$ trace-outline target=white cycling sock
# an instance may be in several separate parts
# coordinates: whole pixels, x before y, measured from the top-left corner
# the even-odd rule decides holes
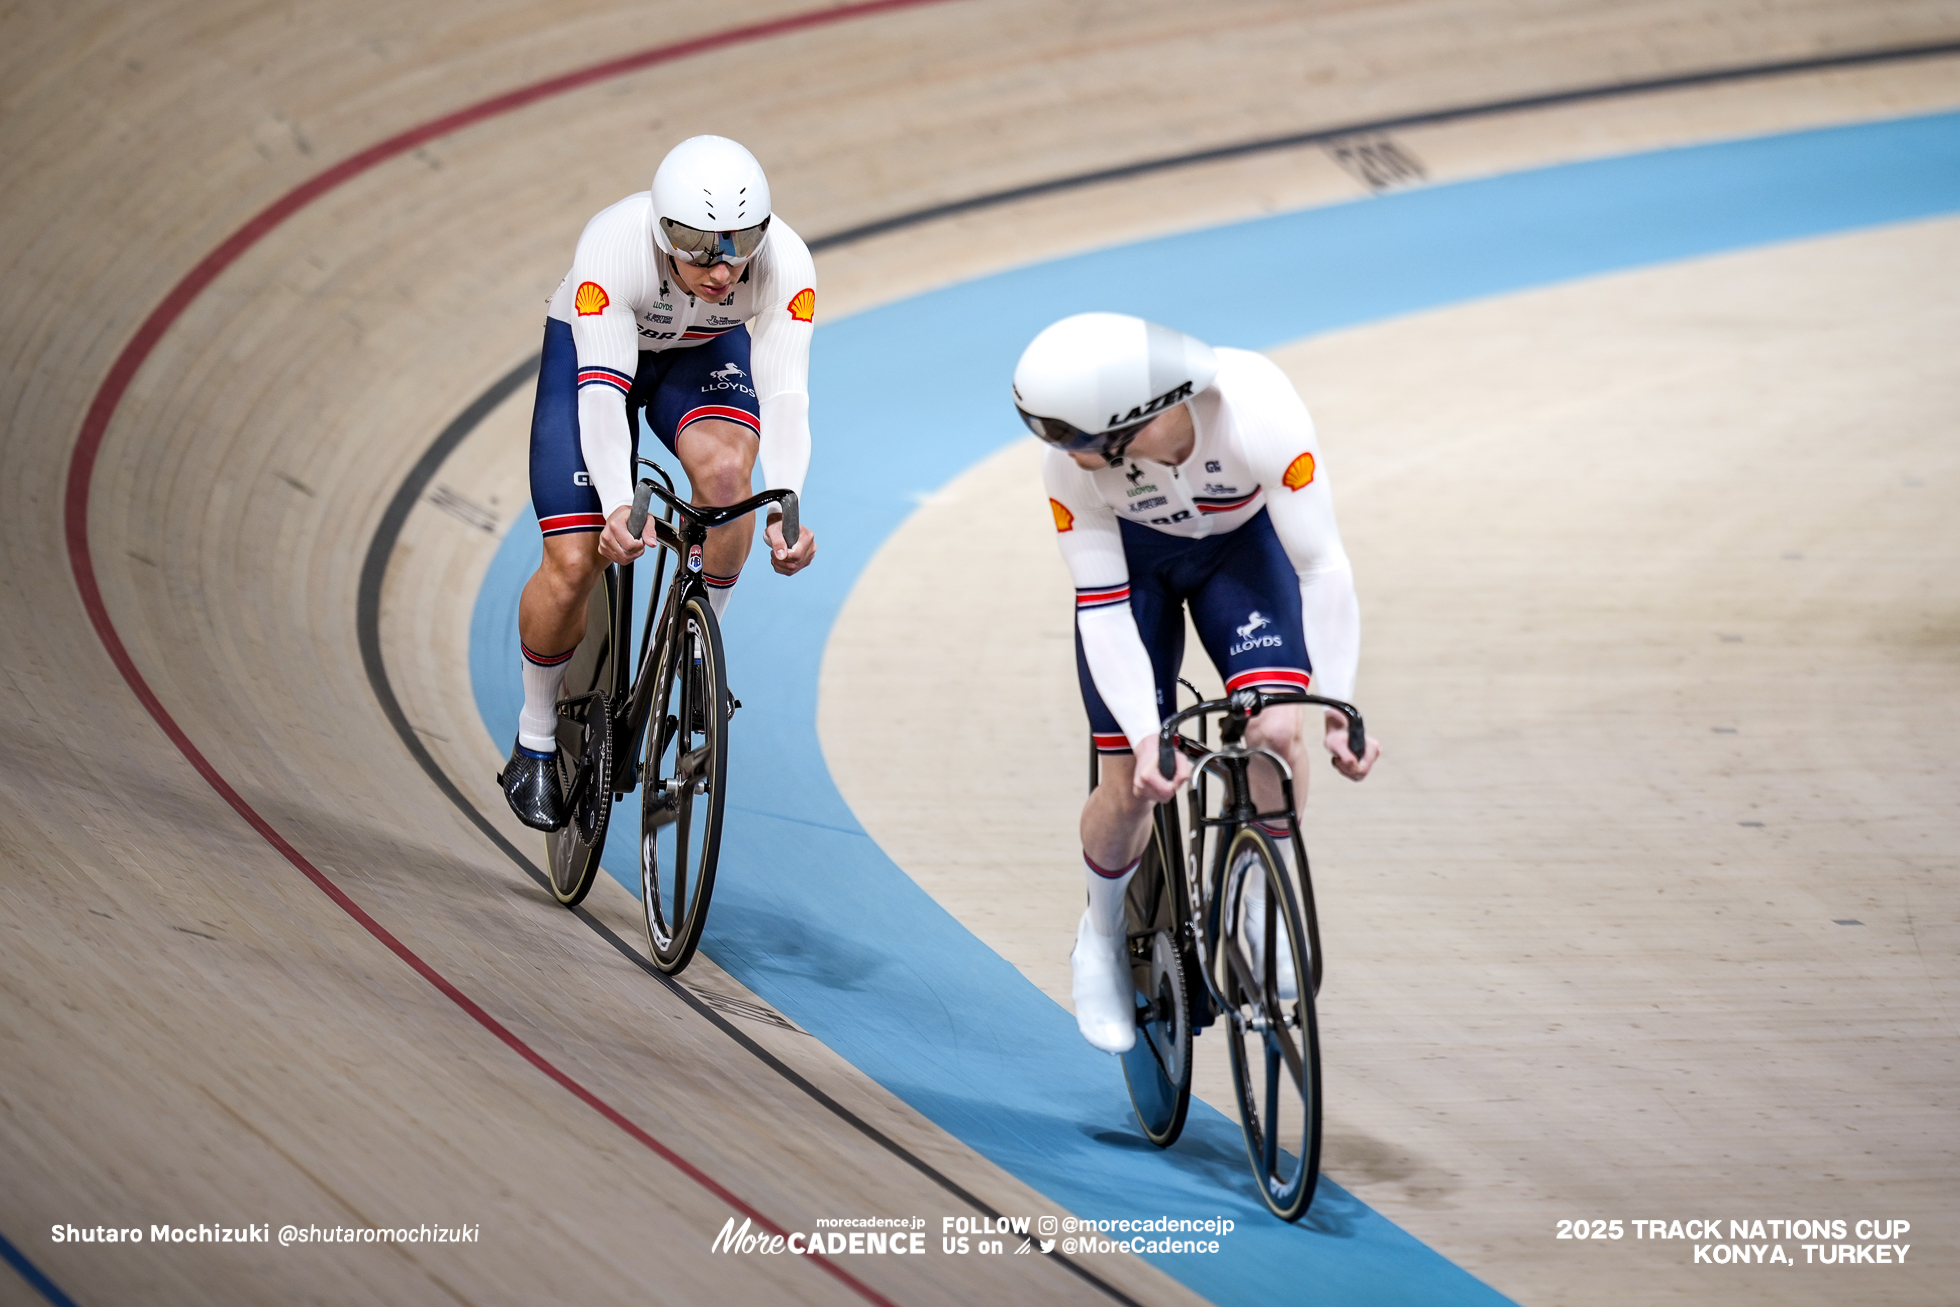
[[[557,717],[556,706],[565,665],[577,647],[552,656],[540,656],[520,643],[524,701],[519,718],[518,741],[523,747],[539,752],[553,752],[557,747],[555,733]]]
[[[719,623],[723,618],[734,587],[739,578],[739,571],[724,578],[703,572],[703,580],[707,587],[711,606]]]
[[[1127,934],[1124,906],[1126,888],[1141,862],[1140,857],[1124,868],[1112,871],[1100,867],[1084,853],[1088,898],[1089,919],[1092,930],[1107,939]]]

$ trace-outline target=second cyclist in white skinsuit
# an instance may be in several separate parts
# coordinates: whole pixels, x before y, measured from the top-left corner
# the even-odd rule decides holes
[[[1149,839],[1151,806],[1172,797],[1189,774],[1182,756],[1170,781],[1157,771],[1155,743],[1162,718],[1173,711],[1187,611],[1228,690],[1262,687],[1351,697],[1359,651],[1358,607],[1311,419],[1290,382],[1271,361],[1253,352],[1211,348],[1181,333],[1120,314],[1081,314],[1054,324],[1030,343],[1015,374],[1016,401],[1031,429],[1050,445],[1042,465],[1060,546],[1076,587],[1079,680],[1103,768],[1081,822],[1088,900],[1072,958],[1077,1021],[1090,1043],[1115,1053],[1134,1044],[1134,999],[1125,941],[1124,892]],[[1285,756],[1296,777],[1307,775],[1301,706],[1280,705],[1253,718],[1247,741]],[[1359,760],[1348,751],[1345,718],[1329,710],[1323,734],[1337,769],[1356,781],[1366,776],[1380,750],[1375,741]],[[1262,809],[1278,807],[1277,787],[1265,769],[1254,770]]]

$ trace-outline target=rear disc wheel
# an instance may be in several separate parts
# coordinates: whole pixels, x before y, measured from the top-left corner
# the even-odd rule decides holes
[[[1169,1147],[1180,1135],[1188,1113],[1191,1088],[1193,1026],[1190,993],[1193,980],[1181,944],[1181,915],[1177,910],[1177,886],[1173,883],[1175,838],[1168,836],[1160,813],[1140,865],[1126,893],[1130,959],[1138,1006],[1136,1043],[1121,1058],[1134,1112],[1147,1138],[1158,1147]]]
[[[556,767],[561,793],[576,799],[567,826],[547,835],[547,866],[552,892],[561,904],[574,907],[587,896],[599,868],[610,814],[612,750],[609,709],[617,672],[610,625],[618,572],[609,566],[588,601],[588,619],[583,637],[565,671],[560,701],[598,692],[607,698],[589,701],[571,717],[560,715],[556,729],[558,748]]]

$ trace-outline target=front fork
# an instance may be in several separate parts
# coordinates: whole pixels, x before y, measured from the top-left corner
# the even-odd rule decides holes
[[[1207,885],[1223,892],[1227,857],[1233,837],[1246,825],[1275,822],[1289,813],[1287,838],[1292,846],[1296,885],[1309,956],[1312,992],[1317,996],[1322,976],[1322,957],[1312,884],[1290,772],[1281,760],[1268,752],[1278,766],[1283,800],[1282,811],[1260,814],[1251,797],[1248,756],[1233,758],[1215,752],[1199,764],[1188,796],[1191,825],[1190,844],[1186,858],[1188,902],[1196,909],[1184,926],[1186,942],[1200,959],[1211,959],[1218,944],[1224,906],[1217,895],[1206,892]],[[1213,764],[1222,764],[1229,791],[1219,817],[1206,819],[1205,797]],[[1200,966],[1206,993],[1215,1010],[1223,1010],[1224,998],[1215,988],[1210,966]],[[1216,833],[1216,846],[1211,851],[1209,878],[1204,876],[1207,831]]]
[[[656,675],[646,676],[646,661],[666,646],[667,628],[685,599],[686,573],[677,573],[666,604],[650,603],[641,640],[640,654],[631,683],[633,695],[616,695],[615,737],[624,747],[615,770],[614,792],[622,797],[642,784],[643,733],[650,727],[662,731],[652,756],[663,754],[667,742],[666,723],[650,724],[652,703],[665,703],[674,669],[671,664],[656,669]],[[630,621],[632,563],[621,566],[622,578],[614,620],[615,639],[625,635]],[[664,577],[665,557],[663,552],[656,575],[655,596]]]

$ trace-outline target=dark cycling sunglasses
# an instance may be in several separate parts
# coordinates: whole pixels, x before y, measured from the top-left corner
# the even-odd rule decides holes
[[[1068,453],[1097,452],[1110,459],[1119,458],[1134,438],[1156,415],[1128,425],[1100,433],[1087,432],[1060,419],[1037,416],[1017,407],[1017,411],[1029,429],[1043,441]]]
[[[770,223],[769,217],[755,226],[733,231],[704,231],[664,217],[658,221],[676,257],[693,266],[707,267],[722,262],[738,267],[751,259],[762,242]]]

